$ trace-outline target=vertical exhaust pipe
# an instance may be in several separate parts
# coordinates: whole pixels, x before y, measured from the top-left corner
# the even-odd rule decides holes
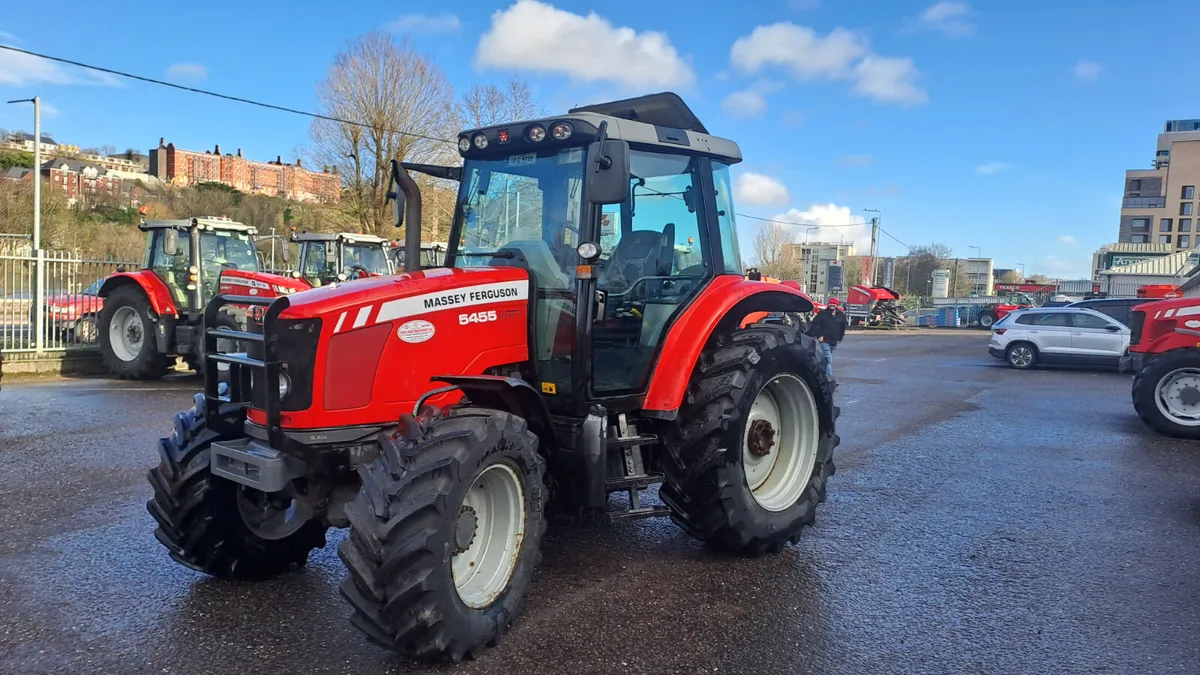
[[[389,190],[386,196],[393,205],[393,212],[397,228],[407,223],[405,238],[405,272],[420,271],[422,205],[420,189],[407,170],[403,169],[398,161],[393,159],[391,163],[391,172]]]

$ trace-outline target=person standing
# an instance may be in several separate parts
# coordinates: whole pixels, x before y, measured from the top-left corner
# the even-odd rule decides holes
[[[833,352],[844,338],[846,325],[846,317],[839,300],[834,297],[829,299],[828,304],[815,317],[810,327],[809,334],[818,339],[827,360],[826,375],[833,379]]]

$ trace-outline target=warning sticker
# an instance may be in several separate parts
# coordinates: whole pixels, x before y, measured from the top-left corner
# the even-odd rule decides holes
[[[413,320],[402,324],[397,330],[397,335],[402,341],[413,344],[424,342],[432,338],[435,332],[435,328],[433,324],[424,320]]]

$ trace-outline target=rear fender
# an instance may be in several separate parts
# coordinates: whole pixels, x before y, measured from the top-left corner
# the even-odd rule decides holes
[[[102,298],[106,298],[114,289],[128,285],[135,284],[142,288],[148,299],[152,309],[155,313],[161,316],[169,315],[178,316],[179,312],[169,290],[164,282],[152,270],[140,270],[135,272],[117,272],[111,275],[102,285],[97,294]]]
[[[748,315],[758,312],[808,313],[815,309],[812,301],[800,292],[787,286],[746,280],[741,277],[726,275],[718,277],[706,287],[669,329],[649,384],[643,406],[645,411],[669,417],[681,404],[695,366],[705,346],[714,335],[728,334],[738,329]]]
[[[543,454],[550,454],[557,446],[549,411],[541,394],[528,383],[521,379],[501,376],[472,375],[468,376],[440,376],[433,379],[458,387],[472,405],[505,411],[522,417],[537,437]]]

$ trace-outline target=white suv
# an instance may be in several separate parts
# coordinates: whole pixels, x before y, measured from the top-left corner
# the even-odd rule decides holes
[[[1090,309],[1067,307],[1054,307],[1018,310],[1007,315],[993,326],[989,349],[991,355],[1018,369],[1029,369],[1040,363],[1074,363],[1119,366],[1122,359],[1127,356],[1130,339],[1130,329],[1108,316]]]

